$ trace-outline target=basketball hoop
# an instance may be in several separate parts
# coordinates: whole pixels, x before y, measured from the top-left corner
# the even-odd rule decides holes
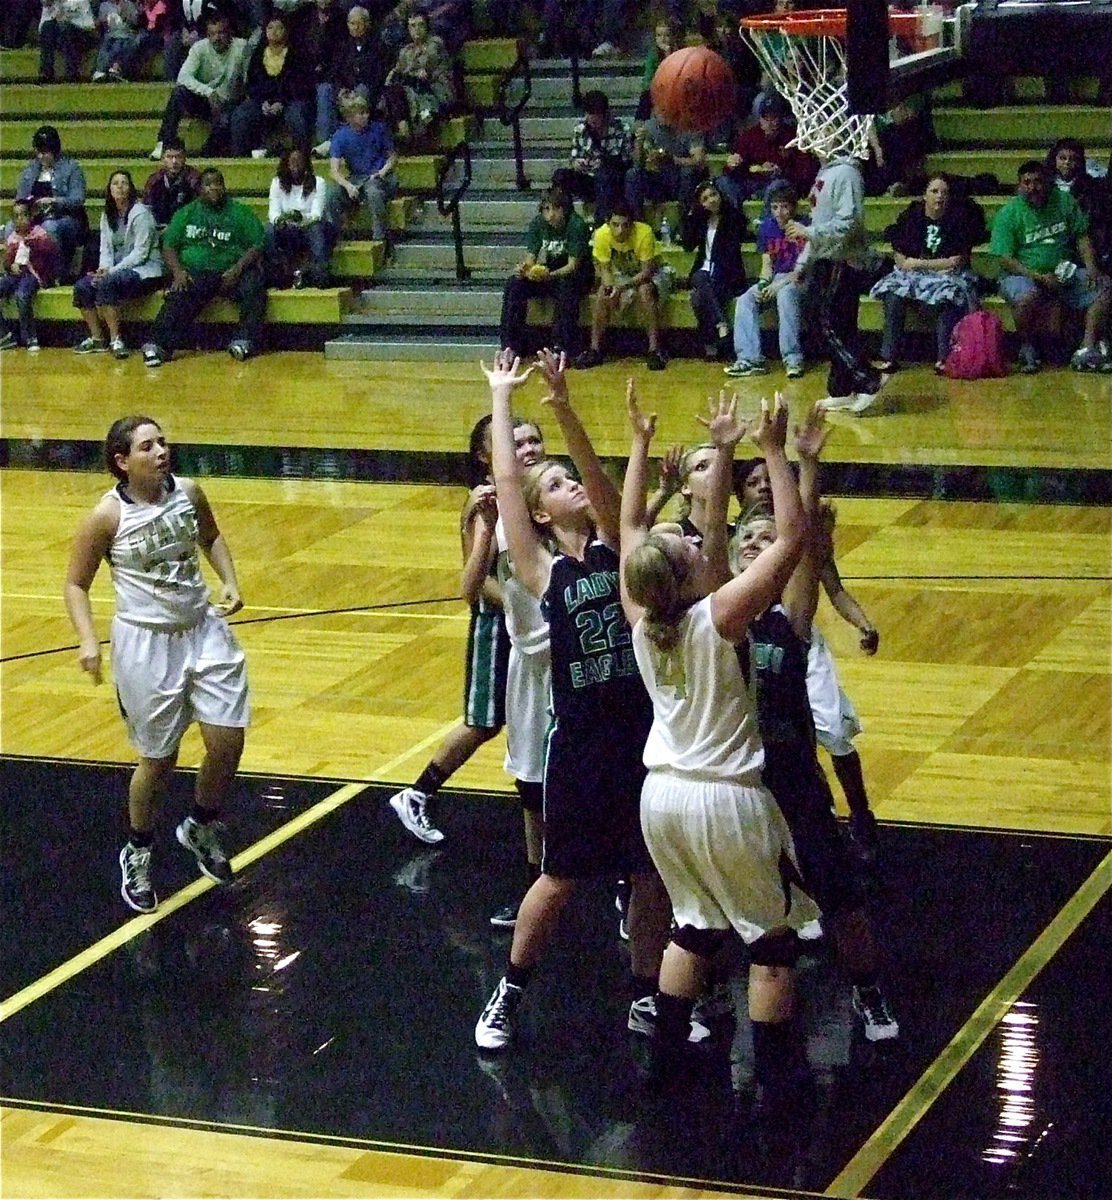
[[[849,112],[845,40],[847,20],[845,8],[795,11],[743,18],[739,30],[757,57],[766,76],[790,106],[798,126],[792,145],[826,159],[841,157],[868,158],[869,136],[874,116]],[[910,38],[918,35],[920,19],[919,13],[889,12],[889,34]]]

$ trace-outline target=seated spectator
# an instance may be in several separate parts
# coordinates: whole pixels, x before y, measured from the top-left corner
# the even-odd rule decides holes
[[[1053,186],[1044,164],[1032,159],[1019,167],[1017,193],[998,213],[993,224],[990,248],[1000,261],[999,291],[1012,309],[1020,338],[1019,365],[1023,373],[1035,373],[1040,367],[1040,342],[1045,353],[1048,342],[1059,338],[1064,308],[1085,313],[1082,343],[1070,361],[1075,370],[1100,370],[1105,360],[1098,345],[1109,307],[1109,279],[1099,271],[1088,232],[1089,222],[1072,195]],[[1078,267],[1074,255],[1081,257],[1085,267]]]
[[[282,126],[287,129],[295,147],[308,153],[311,144],[312,82],[308,64],[300,50],[290,45],[287,18],[275,12],[266,23],[264,36],[251,54],[247,71],[244,97],[230,116],[231,153],[239,158],[250,153],[255,157],[265,157],[265,139]]]
[[[140,200],[130,173],[124,169],[112,172],[105,193],[105,203],[100,222],[100,250],[97,270],[81,277],[74,286],[73,301],[85,320],[89,333],[74,349],[80,354],[111,352],[116,359],[126,359],[129,353],[120,331],[119,305],[124,301],[148,294],[159,286],[164,271],[154,214]]]
[[[623,195],[625,177],[633,162],[633,138],[628,122],[611,114],[608,99],[601,91],[593,90],[582,94],[584,117],[574,126],[569,167],[558,169],[553,175],[552,184],[574,198],[594,204],[594,224],[599,225],[605,223],[617,199]]]
[[[693,207],[696,189],[707,173],[705,142],[702,134],[679,131],[668,125],[654,112],[650,119],[638,128],[634,141],[634,164],[626,174],[625,193],[637,220],[643,219],[645,202],[659,203],[678,200],[682,212]]]
[[[386,16],[382,24],[381,39],[388,52],[400,50],[409,36],[408,21],[415,15],[425,16],[428,30],[443,41],[450,56],[455,56],[472,33],[472,0],[402,0]]]
[[[534,296],[551,296],[554,301],[555,311],[550,348],[573,355],[578,338],[579,312],[582,297],[592,284],[590,233],[584,221],[575,211],[570,197],[556,188],[550,188],[543,196],[539,213],[531,222],[526,235],[526,254],[505,284],[501,318],[501,345],[523,358],[528,352],[526,321],[528,300]]]
[[[389,130],[382,120],[372,120],[368,103],[361,95],[351,95],[342,108],[347,123],[334,134],[331,142],[330,173],[332,181],[327,198],[327,219],[335,229],[340,230],[346,210],[362,203],[370,217],[373,239],[385,242],[387,261],[393,256],[393,242],[387,226],[387,203],[396,191],[394,172],[397,157]]]
[[[216,0],[167,0],[167,31],[164,42],[164,57],[165,79],[175,83],[189,51],[195,43],[204,38],[207,18],[220,10]]]
[[[613,310],[623,311],[636,302],[643,311],[648,331],[648,370],[664,370],[668,361],[660,346],[661,312],[670,292],[670,274],[661,264],[652,230],[647,224],[634,220],[631,206],[624,200],[619,200],[607,222],[596,229],[593,238],[593,259],[599,282],[592,323],[590,348],[577,357],[575,367],[587,370],[603,363],[602,339]]]
[[[383,49],[380,40],[373,34],[370,16],[366,8],[356,5],[350,9],[347,18],[348,35],[333,56],[331,79],[332,91],[342,119],[345,102],[352,96],[362,97],[369,106],[377,106],[381,93],[386,71]],[[323,142],[314,149],[321,156],[330,154],[328,144]]]
[[[748,231],[748,224],[744,215],[726,200],[714,181],[707,180],[699,186],[695,207],[685,214],[681,227],[681,240],[685,248],[696,252],[689,278],[690,301],[703,342],[705,359],[732,358],[732,344],[728,311],[732,302],[746,288],[746,275],[740,246]]]
[[[884,326],[878,369],[887,373],[897,368],[906,309],[909,303],[923,304],[936,313],[936,371],[941,372],[942,363],[949,353],[952,332],[959,319],[979,306],[978,278],[970,266],[973,247],[988,240],[983,210],[973,200],[953,198],[948,177],[936,174],[929,179],[923,199],[908,206],[887,233],[894,251],[895,269],[874,284],[870,294],[883,300]]]
[[[33,309],[35,296],[41,287],[50,286],[56,278],[60,262],[57,244],[41,226],[34,223],[31,204],[18,199],[12,206],[12,218],[4,230],[4,268],[0,283],[0,300],[14,298],[18,320],[18,342],[16,336],[16,327],[6,322],[0,338],[0,349],[14,348],[21,343],[28,351],[37,352],[39,347]]]
[[[871,156],[863,171],[867,194],[899,196],[914,194],[925,186],[925,158],[936,146],[928,96],[921,94],[901,100],[894,108],[876,118],[869,132]]]
[[[61,49],[67,82],[78,81],[82,57],[94,38],[96,26],[90,0],[42,0],[42,10],[38,31],[40,51],[39,82],[54,82],[56,54]]]
[[[642,88],[634,118],[639,121],[647,121],[652,114],[651,85],[657,69],[663,59],[683,45],[683,31],[680,25],[672,21],[662,20],[655,25],[653,39],[645,58],[642,71]]]
[[[1068,192],[1091,221],[1099,207],[1099,181],[1089,174],[1087,169],[1085,146],[1078,140],[1071,137],[1057,139],[1046,157],[1046,168],[1055,186],[1061,191]]]
[[[119,82],[128,78],[138,50],[141,27],[141,18],[139,10],[134,0],[102,0],[98,10],[96,22],[101,38],[96,55],[92,81],[97,82],[108,80]]]
[[[757,248],[762,256],[760,276],[757,282],[739,297],[735,309],[733,342],[736,360],[724,370],[726,375],[735,378],[765,375],[769,373],[761,343],[760,317],[762,307],[775,303],[777,311],[779,348],[788,379],[800,378],[805,372],[801,324],[803,290],[798,262],[805,244],[803,240],[790,238],[786,232],[788,223],[801,220],[797,215],[797,194],[788,182],[781,180],[768,190],[769,213],[760,220],[757,233]]]
[[[201,172],[187,163],[184,144],[179,137],[163,142],[162,166],[148,177],[143,192],[143,202],[151,211],[159,228],[165,228],[177,210],[197,197],[200,190]]]
[[[794,131],[788,123],[790,109],[782,97],[773,93],[762,96],[757,102],[757,123],[738,133],[727,156],[721,180],[723,193],[738,207],[746,200],[764,195],[772,183],[782,180],[788,182],[799,196],[806,194],[813,183],[818,169],[818,161],[814,156],[787,144],[794,138]]]
[[[232,298],[238,305],[241,319],[227,350],[236,361],[245,361],[260,345],[266,306],[266,283],[262,266],[263,226],[248,206],[227,196],[223,174],[213,167],[203,171],[200,196],[176,212],[163,237],[163,256],[171,277],[166,296],[152,328],[150,341],[143,346],[144,365],[159,368],[193,335],[193,322],[210,302],[220,296]]]
[[[72,265],[76,251],[83,247],[88,231],[88,219],[85,211],[86,181],[83,170],[74,159],[62,153],[61,138],[55,126],[43,125],[35,133],[31,142],[36,156],[24,169],[17,182],[16,197],[31,202],[32,216],[57,243],[60,256],[60,276],[64,279],[72,278]]]
[[[210,132],[202,151],[203,156],[215,154],[225,145],[231,112],[242,95],[248,60],[247,41],[233,36],[228,18],[220,13],[211,13],[206,17],[205,36],[191,46],[164,111],[156,144],[150,155],[153,160],[161,159],[164,142],[177,138],[181,117],[190,115],[210,121]]]
[[[315,90],[314,155],[327,157],[331,135],[336,127],[334,89],[332,79],[333,61],[345,35],[342,18],[334,0],[315,0],[312,12],[302,25],[299,44],[307,59]]]
[[[268,261],[284,279],[286,275],[285,265],[290,264],[289,274],[294,287],[328,287],[330,271],[330,258],[336,232],[325,219],[326,182],[310,170],[308,155],[296,147],[282,156],[270,188],[265,248]],[[311,265],[302,271],[293,265],[308,255]]]
[[[423,15],[416,13],[408,18],[409,41],[399,50],[396,64],[386,76],[383,100],[398,137],[402,140],[420,137],[456,99],[456,94],[453,63],[442,39],[429,33],[428,19]]]
[[[135,49],[129,61],[123,64],[123,71],[126,78],[138,78],[144,74],[151,59],[160,53],[166,54],[173,31],[169,16],[174,0],[138,0],[139,30]]]

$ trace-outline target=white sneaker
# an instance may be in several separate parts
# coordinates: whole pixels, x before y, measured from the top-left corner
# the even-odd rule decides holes
[[[100,82],[107,78],[107,72],[101,71],[95,71],[91,77],[91,82]]]
[[[109,350],[116,359],[121,360],[129,358],[129,351],[123,339],[118,337],[112,340],[109,344]]]
[[[158,141],[150,153],[149,158],[153,161],[157,161],[161,159],[163,154],[163,145],[162,141]]]
[[[806,922],[798,931],[797,934],[798,938],[804,941],[816,941],[825,936],[820,918]]]
[[[619,48],[609,41],[604,41],[593,49],[592,53],[592,57],[600,57],[616,55],[620,53]]]
[[[644,1036],[655,1037],[657,1030],[658,1018],[654,994],[634,1000],[629,1008],[628,1027],[630,1031]],[[687,1041],[696,1045],[710,1037],[710,1029],[700,1021],[692,1017]]]
[[[899,1034],[899,1026],[891,1012],[883,994],[877,985],[863,988],[853,987],[852,1002],[853,1008],[862,1021],[866,1039],[872,1042],[896,1039]]]
[[[443,840],[444,834],[430,823],[426,810],[428,798],[423,792],[411,787],[400,791],[390,798],[389,805],[393,808],[404,827],[418,839],[427,843],[437,843]]]
[[[251,154],[252,159],[260,160],[266,158],[268,154],[267,148],[263,147],[252,149]]]
[[[859,393],[846,396],[828,397],[818,401],[818,407],[825,412],[846,412],[856,415],[860,415],[875,406],[880,396],[880,392],[876,393]]]
[[[514,1035],[514,1019],[523,995],[523,988],[508,984],[503,976],[485,1007],[475,1027],[475,1040],[479,1048],[485,1050],[502,1050],[509,1044]]]
[[[319,143],[311,149],[313,157],[322,159],[330,157],[330,138]]]
[[[40,343],[36,338],[32,338],[26,345],[26,350],[30,353],[39,353],[41,349]]]

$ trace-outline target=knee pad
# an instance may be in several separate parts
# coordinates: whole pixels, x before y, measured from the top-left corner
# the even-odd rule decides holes
[[[751,962],[756,965],[774,967],[794,967],[800,954],[800,946],[798,937],[794,931],[783,931],[763,935],[749,946]]]
[[[674,929],[670,940],[680,948],[701,958],[711,958],[717,953],[726,939],[728,931],[719,929],[698,929],[686,924]]]
[[[530,811],[539,812],[543,810],[543,783],[515,780],[515,787],[518,793],[523,808]]]

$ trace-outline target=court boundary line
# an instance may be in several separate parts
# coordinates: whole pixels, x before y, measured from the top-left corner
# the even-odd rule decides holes
[[[846,1200],[855,1200],[948,1087],[1027,988],[1112,888],[1112,850],[1109,851],[1000,981],[989,991],[978,1007],[822,1193],[826,1196]]]

